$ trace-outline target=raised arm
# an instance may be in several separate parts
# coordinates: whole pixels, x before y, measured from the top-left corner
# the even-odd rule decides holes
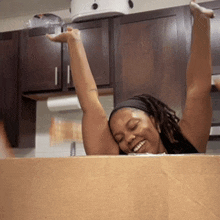
[[[191,11],[194,17],[194,21],[192,33],[192,39],[190,60],[189,60],[186,74],[187,80],[187,91],[186,104],[180,124],[181,129],[186,138],[190,141],[199,152],[205,152],[209,135],[211,124],[212,113],[211,96],[210,98],[211,80],[212,66],[211,57],[210,34],[210,18],[214,17],[213,11],[201,7],[196,4],[195,1],[191,1],[190,5]]]
[[[112,136],[109,129],[108,124],[108,120],[105,112],[100,102],[99,101],[97,87],[95,81],[91,72],[90,68],[85,51],[80,35],[80,31],[76,29],[67,28],[67,32],[61,34],[55,37],[48,35],[49,39],[55,42],[67,42],[68,44],[72,76],[76,90],[77,95],[79,99],[83,113],[82,125],[83,139],[85,150],[88,155],[103,154],[112,154],[116,155],[119,154],[119,148]]]

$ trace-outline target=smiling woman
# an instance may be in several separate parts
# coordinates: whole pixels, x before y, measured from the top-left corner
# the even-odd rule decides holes
[[[187,94],[185,110],[181,119],[176,116],[174,111],[160,101],[148,95],[143,95],[134,97],[120,104],[113,111],[108,122],[106,114],[99,100],[96,83],[91,72],[83,45],[81,40],[80,31],[68,28],[66,32],[54,37],[47,35],[50,40],[56,42],[68,43],[69,54],[71,61],[71,71],[74,83],[83,113],[82,128],[84,146],[87,154],[91,155],[98,154],[112,154],[117,155],[123,152],[126,154],[133,152],[138,153],[151,153],[155,154],[162,153],[192,153],[205,152],[211,125],[212,111],[210,94],[211,84],[211,63],[210,36],[210,18],[214,17],[213,11],[201,7],[193,1],[190,1],[190,8],[194,18],[192,37],[191,54],[186,74],[187,82]]]
[[[155,121],[153,117],[149,117],[145,112],[140,110],[127,108],[123,108],[118,111],[111,119],[110,123],[110,127],[112,131],[113,136],[118,144],[120,148],[123,152],[127,154],[132,153],[146,153],[146,152],[155,154],[167,152],[162,143],[159,134],[158,130],[157,130]]]
[[[119,104],[113,111],[110,116],[109,121],[109,125],[113,136],[119,145],[121,150],[126,153],[151,153],[155,154],[162,153],[176,154],[183,153],[199,153],[188,140],[182,135],[181,130],[177,123],[181,120],[176,116],[175,112],[162,102],[151,96],[143,94],[132,98]]]

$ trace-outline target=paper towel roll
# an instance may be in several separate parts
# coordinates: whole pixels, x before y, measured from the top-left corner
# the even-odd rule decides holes
[[[81,109],[81,107],[78,99],[77,96],[63,96],[59,97],[54,97],[48,98],[47,102],[47,106],[50,111],[59,111],[76,110]]]

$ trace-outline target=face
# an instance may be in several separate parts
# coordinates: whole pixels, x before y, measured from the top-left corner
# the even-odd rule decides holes
[[[129,153],[152,153],[154,154],[167,152],[163,145],[161,141],[160,136],[154,119],[151,115],[150,117],[143,111],[135,109],[127,108],[123,108],[114,113],[110,121],[110,127],[112,131],[114,138],[119,145],[120,149],[124,152],[128,154]]]

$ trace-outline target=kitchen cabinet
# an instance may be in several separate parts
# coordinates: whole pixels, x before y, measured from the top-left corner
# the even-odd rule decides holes
[[[20,58],[21,74],[21,79],[20,84],[22,92],[29,92],[55,90],[61,90],[62,86],[61,81],[62,74],[61,65],[61,54],[62,44],[53,42],[47,39],[46,34],[57,34],[61,33],[61,26],[55,25],[50,27],[44,28],[46,27],[38,28],[28,29],[21,31],[20,49],[20,53],[21,59]]]
[[[67,24],[63,27],[65,32],[68,26],[80,30],[82,39],[88,60],[92,73],[96,82],[97,86],[108,87],[111,85],[110,72],[109,48],[109,27],[108,18],[103,20],[99,20],[80,23],[75,23]],[[63,86],[66,90],[74,88],[74,83],[72,80],[70,69],[70,63],[67,44],[63,44],[63,82],[64,82]]]
[[[65,92],[74,88],[74,84],[72,81],[68,51],[68,47],[66,43],[62,44],[49,41],[45,36],[46,33],[53,34],[59,34],[62,30],[66,31],[66,27],[69,26],[80,30],[89,63],[97,85],[103,87],[110,87],[111,82],[110,75],[109,46],[109,34],[108,19],[103,20],[91,21],[88,22],[67,24],[62,27],[57,25],[46,28],[42,28],[26,29],[21,32],[21,39],[20,43],[21,47],[20,55],[21,55],[20,63],[22,71],[21,74],[21,89],[25,94],[30,93],[41,93],[55,91]]]
[[[10,142],[13,147],[18,147],[22,148],[35,146],[35,140],[36,106],[36,102],[32,100],[22,97],[22,93],[20,85],[20,77],[22,73],[22,70],[19,66],[19,62],[21,58],[19,51],[21,49],[19,46],[20,31],[10,32],[0,33],[0,40],[1,62],[1,71],[0,69],[1,85],[2,85],[0,94],[5,126],[8,136]]]
[[[17,112],[18,108],[18,93],[17,88],[18,82],[18,78],[17,74],[18,70],[18,52],[19,32],[17,31],[10,32],[0,33],[0,56],[1,60],[0,77],[0,81],[1,85],[0,90],[0,99],[1,103],[0,104],[3,112],[5,127],[7,131],[10,141],[13,146],[17,146],[18,123],[18,116]]]
[[[184,7],[178,7],[169,9],[140,13],[117,18],[114,21],[114,32],[115,46],[114,50],[115,58],[115,81],[114,85],[115,103],[116,104],[132,96],[147,93],[161,100],[177,111],[178,116],[181,115],[185,100],[185,75],[187,63],[185,46],[186,42],[184,20]]]

